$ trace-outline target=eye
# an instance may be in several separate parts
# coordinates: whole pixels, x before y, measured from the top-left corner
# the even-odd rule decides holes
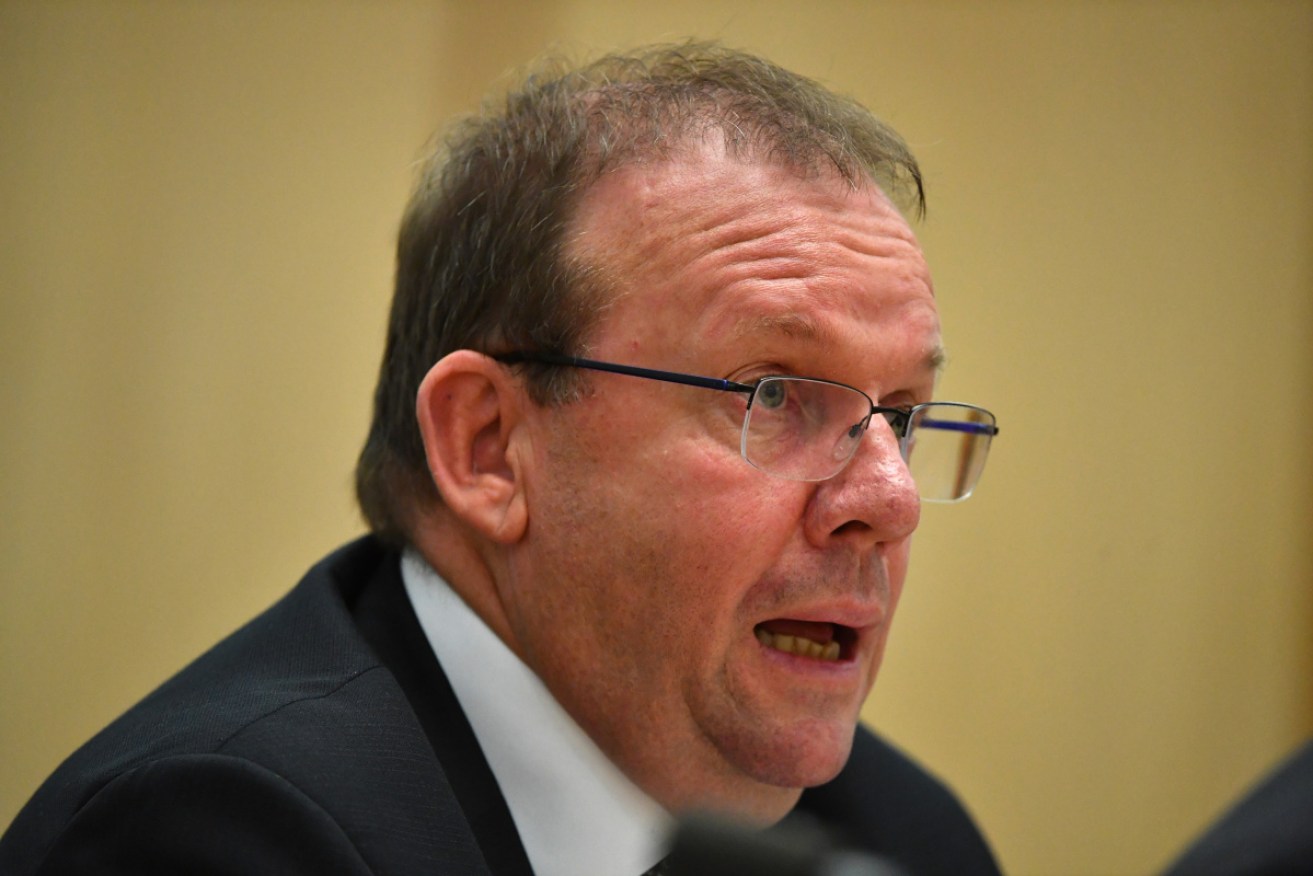
[[[788,388],[785,381],[772,379],[766,379],[759,385],[755,396],[755,403],[768,410],[777,410],[783,407],[788,399]]]
[[[899,406],[897,409],[881,411],[881,415],[889,425],[896,436],[902,438],[906,432],[910,417],[910,407]]]

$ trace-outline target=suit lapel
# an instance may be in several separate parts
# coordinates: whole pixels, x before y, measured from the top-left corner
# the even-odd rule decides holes
[[[416,618],[403,588],[398,557],[392,556],[384,561],[353,607],[353,614],[363,636],[394,676],[414,710],[453,791],[460,810],[493,876],[534,876],[507,805],[459,703]]]

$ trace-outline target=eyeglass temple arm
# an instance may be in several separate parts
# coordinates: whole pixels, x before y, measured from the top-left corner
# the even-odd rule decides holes
[[[988,435],[992,436],[998,434],[1000,428],[987,424],[956,421],[950,421],[924,418],[917,422],[917,428],[931,428],[943,430],[963,432],[971,434]]]
[[[720,379],[617,364],[583,358],[545,353],[528,354],[513,352],[493,355],[494,359],[506,364],[537,363],[568,367],[575,367],[663,381],[703,388],[725,391],[752,393],[755,388],[751,385]]]

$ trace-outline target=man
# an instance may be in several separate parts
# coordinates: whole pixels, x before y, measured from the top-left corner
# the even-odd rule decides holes
[[[605,59],[580,70],[540,75],[455,134],[420,182],[401,228],[396,291],[371,431],[358,468],[358,494],[373,534],[326,559],[283,601],[172,680],[72,757],[17,819],[0,851],[4,872],[131,871],[640,874],[656,863],[673,816],[702,808],[768,826],[800,807],[850,841],[918,872],[995,872],[989,851],[967,815],[943,787],[857,724],[901,590],[921,499],[960,500],[972,490],[995,427],[983,409],[930,403],[943,352],[931,282],[918,245],[894,200],[921,207],[920,171],[900,138],[857,105],[760,59],[709,46],[688,45]]]

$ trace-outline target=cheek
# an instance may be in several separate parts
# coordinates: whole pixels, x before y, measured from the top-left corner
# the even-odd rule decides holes
[[[652,508],[651,537],[661,542],[672,569],[694,577],[685,583],[693,592],[737,600],[800,536],[807,494],[795,484],[766,476],[746,463],[737,452],[715,447],[683,453],[679,463],[668,467],[653,482],[653,492],[661,506]]]
[[[660,646],[688,647],[691,629],[704,630],[733,619],[728,617],[753,583],[800,534],[807,492],[796,484],[766,476],[744,461],[739,452],[735,411],[698,403],[717,400],[723,393],[690,394],[688,406],[653,404],[650,394],[662,389],[643,386],[649,395],[626,394],[620,385],[554,410],[537,425],[524,473],[530,510],[529,537],[538,553],[538,581],[522,574],[525,585],[559,592],[542,594],[538,615],[547,614],[589,628],[593,648],[605,644],[631,649],[641,641]],[[571,593],[568,601],[559,596],[560,588]]]
[[[540,592],[534,614],[584,629],[589,647],[621,650],[632,656],[665,648],[690,648],[692,643],[731,623],[741,599],[799,531],[805,496],[790,483],[766,477],[743,461],[738,452],[715,441],[676,440],[667,434],[649,434],[650,441],[637,442],[622,428],[605,440],[573,440],[563,434],[540,453],[528,488],[531,505],[529,532],[539,556],[537,581],[526,574],[520,578]],[[534,620],[525,616],[522,625],[530,627]]]

